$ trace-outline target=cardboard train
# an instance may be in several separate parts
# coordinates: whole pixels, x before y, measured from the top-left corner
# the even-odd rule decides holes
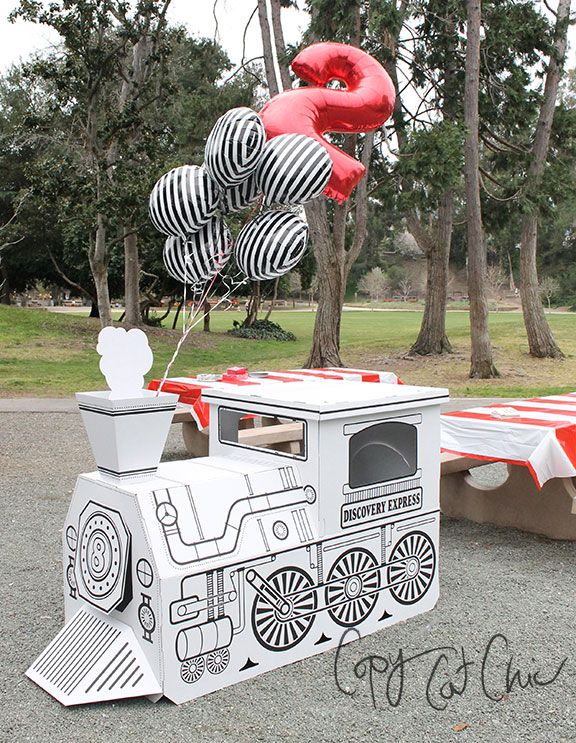
[[[66,625],[28,670],[29,677],[65,705],[146,695],[154,700],[164,695],[177,704],[337,646],[348,628],[356,628],[360,637],[433,608],[438,598],[439,458],[439,407],[448,397],[445,389],[339,381],[237,387],[228,391],[204,390],[203,399],[210,404],[210,457],[159,464],[177,400],[175,395],[142,391],[139,397],[118,398],[107,391],[76,395],[99,470],[79,476],[63,531],[65,606]]]

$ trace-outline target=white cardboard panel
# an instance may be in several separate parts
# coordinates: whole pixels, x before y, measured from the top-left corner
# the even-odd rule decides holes
[[[79,477],[63,531],[65,610],[69,623],[30,670],[30,677],[65,704],[94,701],[95,683],[89,692],[82,686],[66,691],[72,683],[71,668],[61,667],[62,680],[56,682],[39,664],[49,658],[54,660],[66,637],[74,633],[81,655],[98,639],[93,631],[75,631],[77,617],[87,617],[103,633],[117,631],[148,675],[133,691],[118,683],[98,691],[98,699],[120,698],[140,693],[153,697],[161,692],[177,704],[337,646],[348,629],[348,637],[369,634],[433,608],[438,596],[438,561],[439,407],[444,390],[399,388],[391,401],[386,385],[368,385],[370,393],[360,393],[357,383],[342,381],[319,399],[319,383],[307,409],[300,407],[294,417],[305,421],[305,456],[221,442],[218,433],[219,406],[258,412],[263,398],[234,391],[233,400],[212,399],[210,457],[162,464],[150,478],[109,480],[97,472]],[[123,431],[123,447],[138,449],[142,441],[131,431]],[[111,656],[106,648],[88,678],[101,673]],[[275,402],[267,399],[267,416]],[[296,397],[309,395],[308,385]],[[338,409],[336,387],[343,403]],[[281,417],[288,415],[283,399]]]
[[[152,672],[131,628],[111,617],[104,618],[89,609],[81,608],[59,633],[27,671],[27,676],[66,706],[160,693],[162,687]]]

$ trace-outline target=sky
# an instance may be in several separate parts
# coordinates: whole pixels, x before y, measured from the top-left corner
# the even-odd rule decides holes
[[[212,10],[214,0],[172,0],[169,15],[171,22],[185,25],[191,34],[213,38],[217,32],[217,39],[227,51],[232,62],[239,63],[242,56],[242,39],[244,27],[256,5],[256,0],[218,0],[216,11],[218,19],[218,32]],[[5,20],[17,4],[17,0],[0,0],[0,72],[4,72],[10,65],[28,57],[33,51],[48,49],[57,42],[59,36],[45,27],[20,21],[13,24]],[[283,27],[286,43],[297,41],[306,25],[308,16],[305,12],[287,8],[283,13]],[[262,52],[257,13],[252,20],[246,36],[246,46],[249,58],[259,56]]]
[[[239,65],[242,55],[242,38],[244,29],[252,12],[256,6],[256,0],[217,0],[216,13],[218,20],[217,28],[213,14],[213,0],[172,0],[169,15],[171,22],[185,25],[192,35],[216,38],[226,50],[232,62]],[[58,35],[46,27],[20,21],[13,24],[8,22],[7,17],[17,4],[17,0],[0,0],[0,74],[4,72],[10,65],[28,57],[32,52],[48,49],[58,41]],[[286,43],[296,42],[306,26],[308,17],[307,13],[293,9],[287,9],[282,11],[282,21]],[[246,35],[247,59],[261,55],[262,48],[257,15],[255,13]],[[570,46],[567,63],[570,68],[576,66],[576,26],[572,25],[569,32]]]

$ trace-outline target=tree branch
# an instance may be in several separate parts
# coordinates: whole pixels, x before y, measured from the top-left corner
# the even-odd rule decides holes
[[[47,248],[48,254],[54,266],[56,271],[65,282],[72,287],[77,289],[82,294],[87,297],[93,301],[94,299],[93,294],[88,291],[83,287],[79,284],[70,279],[63,271],[57,262],[50,248]]]

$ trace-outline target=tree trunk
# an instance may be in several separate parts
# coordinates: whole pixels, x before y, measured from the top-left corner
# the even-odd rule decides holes
[[[276,277],[274,284],[273,294],[268,311],[264,319],[268,321],[274,308],[277,297],[278,290],[280,277]]]
[[[260,281],[252,281],[252,292],[248,303],[247,312],[247,316],[243,324],[243,327],[249,327],[257,320],[260,303]]]
[[[318,303],[311,351],[305,366],[311,368],[342,366],[340,355],[340,324],[343,296],[343,287],[341,261],[329,227],[325,200],[321,197],[306,206],[306,212],[317,262],[318,288]]]
[[[285,54],[285,45],[281,20],[281,6],[279,0],[271,0],[271,13],[272,27],[274,35],[275,47],[275,54],[277,60]],[[288,67],[280,62],[278,66],[280,74],[280,79],[284,90],[289,90],[292,84]]]
[[[468,286],[470,305],[471,361],[470,378],[488,378],[499,376],[494,364],[488,325],[488,305],[486,289],[486,277],[487,261],[483,233],[480,193],[479,168],[479,139],[478,128],[479,124],[478,103],[480,47],[481,0],[467,0],[467,38],[464,107],[466,131],[465,148],[465,168],[468,268]]]
[[[540,294],[537,269],[538,206],[533,204],[531,211],[523,216],[521,230],[520,274],[521,278],[520,293],[530,355],[537,357],[564,358],[563,354],[556,342],[546,319]],[[543,96],[532,149],[532,156],[526,182],[528,192],[537,198],[548,155],[550,137],[559,84],[564,60],[571,2],[570,0],[559,0],[556,19],[554,48],[550,57],[545,83]]]
[[[426,255],[427,267],[427,280],[424,311],[419,334],[409,353],[415,355],[423,355],[451,353],[452,349],[446,333],[446,310],[449,262],[453,217],[453,191],[449,189],[443,194],[438,213],[438,225],[431,240],[426,241],[420,233],[422,228],[419,220],[414,221],[408,216],[408,228]]]
[[[208,297],[206,297],[203,304],[203,332],[210,332],[210,316],[211,306]]]
[[[343,365],[340,356],[340,330],[342,306],[340,298],[342,287],[339,270],[334,270],[327,272],[322,272],[319,277],[318,300],[312,348],[304,367],[311,368],[338,367]]]
[[[509,274],[509,291],[515,291],[516,289],[513,270],[512,261],[510,251],[507,251],[508,264]]]
[[[179,303],[174,318],[172,325],[172,330],[175,330],[178,320],[179,315],[182,310],[184,304],[184,300],[182,298]]]
[[[540,358],[564,358],[564,354],[557,345],[546,319],[538,284],[536,260],[537,246],[537,217],[533,215],[524,215],[522,222],[520,265],[521,281],[520,290],[524,319],[528,340],[530,355]]]
[[[125,275],[125,322],[130,325],[137,326],[141,324],[140,303],[139,277],[140,273],[138,246],[138,238],[136,232],[126,229],[124,239]]]
[[[8,271],[2,261],[0,255],[0,304],[10,305],[10,287]]]
[[[94,245],[90,253],[90,265],[96,290],[99,315],[102,327],[113,325],[110,301],[108,281],[108,274],[106,236],[106,229],[103,214],[97,214],[97,226]]]
[[[272,20],[268,16],[266,0],[258,0],[258,11],[262,42],[264,63],[265,71],[270,97],[277,95],[280,91],[281,80],[278,79],[277,69],[275,63],[275,52],[277,48],[273,48],[272,41],[273,32],[272,29]]]

